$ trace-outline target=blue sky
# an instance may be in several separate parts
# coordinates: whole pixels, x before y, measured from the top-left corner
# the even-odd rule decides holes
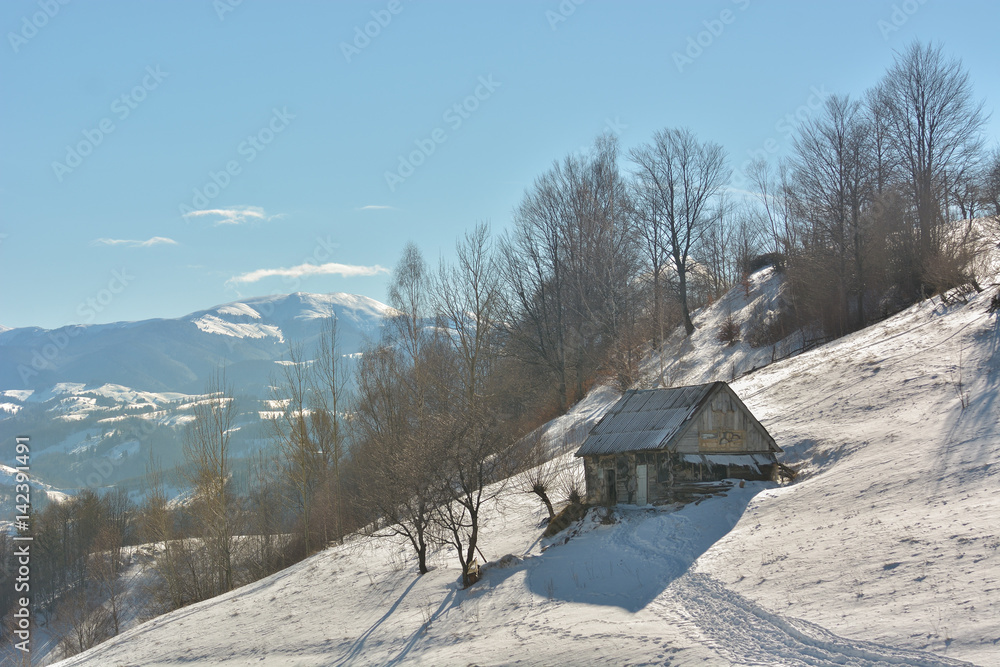
[[[555,160],[588,146],[601,131],[617,132],[626,150],[666,127],[686,127],[725,146],[736,171],[752,152],[781,156],[791,146],[789,116],[807,117],[822,94],[860,93],[878,80],[897,50],[915,38],[942,43],[948,53],[961,58],[989,112],[1000,100],[1000,51],[996,39],[1000,3],[927,1],[807,2],[716,0],[709,2],[419,2],[111,1],[7,0],[0,4],[0,119],[0,325],[19,327],[174,317],[244,297],[298,291],[359,293],[384,301],[388,273],[408,239],[417,242],[430,262],[449,257],[457,237],[481,219],[502,233],[527,186]],[[988,126],[992,145],[1000,135],[996,113]]]

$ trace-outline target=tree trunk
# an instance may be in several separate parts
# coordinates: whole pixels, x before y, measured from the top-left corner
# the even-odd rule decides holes
[[[695,328],[690,317],[687,294],[686,271],[678,266],[679,292],[682,310],[686,336],[690,337],[694,332]]]
[[[537,486],[531,490],[537,495],[538,495],[547,508],[550,521],[555,515],[553,506],[544,488]]]

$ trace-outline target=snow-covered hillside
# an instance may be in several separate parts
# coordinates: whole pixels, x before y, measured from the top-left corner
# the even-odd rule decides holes
[[[582,523],[548,541],[540,539],[541,504],[512,486],[503,504],[493,510],[480,544],[491,561],[512,553],[469,590],[461,591],[452,553],[436,553],[431,573],[419,578],[406,546],[394,540],[352,540],[252,585],[155,619],[62,665],[297,664],[519,664],[996,665],[1000,657],[1000,322],[986,312],[988,293],[947,306],[935,298],[859,333],[744,376],[732,385],[785,450],[783,461],[801,470],[796,482],[784,487],[759,482],[678,511],[622,507],[607,524],[596,509]],[[681,354],[686,363],[672,370],[674,384],[729,378],[736,355],[760,352],[721,347],[711,330],[725,314],[721,302],[699,314],[700,333],[667,356]],[[568,450],[617,396],[601,387],[547,432],[552,444]],[[568,453],[557,459],[569,475],[581,465]],[[774,277],[766,272],[755,277],[758,288]]]
[[[772,321],[786,308],[787,286],[783,274],[771,267],[766,267],[748,277],[744,285],[736,286],[713,305],[693,314],[697,330],[689,337],[685,336],[683,328],[677,328],[667,340],[660,354],[651,354],[643,365],[644,384],[651,386],[679,386],[720,380],[730,382],[744,374],[796,353],[804,348],[810,335],[802,330],[796,330],[786,337],[772,344],[754,347],[747,341],[753,328],[765,326]],[[721,324],[730,316],[740,328],[741,338],[732,345],[724,345],[717,340]]]

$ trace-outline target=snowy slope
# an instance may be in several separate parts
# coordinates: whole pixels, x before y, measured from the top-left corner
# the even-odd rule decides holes
[[[652,354],[643,365],[642,372],[647,386],[682,386],[686,384],[697,384],[719,380],[729,382],[752,370],[766,366],[776,359],[786,358],[802,349],[809,334],[798,330],[775,344],[754,348],[747,341],[747,334],[755,318],[755,310],[766,317],[781,309],[787,297],[784,277],[772,267],[767,267],[749,276],[745,286],[736,286],[714,304],[693,314],[696,331],[688,338],[681,327],[677,328],[666,341],[660,354]],[[741,339],[735,345],[725,345],[716,340],[720,327],[730,314],[741,329]]]
[[[936,301],[920,304],[885,323],[742,379],[733,385],[786,451],[784,461],[802,467],[802,480],[755,502],[748,516],[699,563],[699,571],[715,574],[722,582],[776,610],[789,611],[841,633],[964,657],[985,665],[1000,664],[1000,358],[1000,323],[985,314],[986,294],[965,305],[946,307]]]
[[[534,498],[511,489],[502,506],[492,511],[480,545],[488,558],[516,555],[468,591],[459,590],[454,556],[442,551],[433,557],[434,571],[419,578],[406,545],[387,539],[338,545],[283,572],[229,594],[153,620],[61,665],[177,665],[518,664],[997,665],[1000,657],[1000,323],[986,313],[987,293],[962,306],[928,301],[864,331],[744,376],[733,387],[785,449],[784,461],[801,469],[797,482],[781,488],[759,482],[675,512],[623,507],[614,523],[601,524],[598,511],[551,542],[540,540],[542,508]],[[682,343],[685,365],[674,370],[676,383],[723,379],[734,355],[758,352],[723,347],[704,332],[723,316],[718,304],[700,314],[701,337]],[[570,449],[583,425],[597,418],[618,395],[601,387],[545,434],[554,448]],[[559,459],[567,475],[579,470],[580,462],[567,453]]]

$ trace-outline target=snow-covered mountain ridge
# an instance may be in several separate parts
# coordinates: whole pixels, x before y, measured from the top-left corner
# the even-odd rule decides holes
[[[732,386],[785,450],[783,461],[800,469],[797,482],[783,487],[754,483],[678,512],[622,507],[614,523],[604,525],[595,511],[565,539],[540,540],[543,507],[531,496],[511,489],[501,506],[493,509],[480,543],[489,560],[515,554],[488,570],[484,581],[462,592],[452,554],[441,550],[431,560],[435,569],[419,578],[406,545],[392,539],[348,541],[250,586],[150,621],[64,664],[369,664],[522,664],[995,665],[1000,654],[1000,374],[1000,321],[985,311],[998,279],[986,292],[961,303],[931,299],[860,332],[740,377]],[[722,301],[698,314],[694,338],[668,341],[663,364],[654,359],[648,383],[668,372],[673,385],[730,378],[756,366],[750,356],[766,352],[721,346],[712,329],[727,313]],[[581,467],[571,453],[580,436],[618,396],[602,386],[548,429],[547,438],[566,452],[559,460],[568,473]],[[764,290],[769,275],[759,274],[751,288]]]
[[[139,474],[152,446],[169,466],[179,453],[177,428],[192,420],[192,408],[204,393],[209,377],[223,363],[229,383],[238,388],[246,426],[253,426],[270,395],[269,380],[279,369],[291,343],[301,343],[306,354],[312,350],[325,320],[335,315],[343,354],[356,354],[366,337],[377,337],[385,315],[393,311],[387,306],[365,296],[299,293],[246,299],[175,318],[64,327],[56,330],[25,328],[0,331],[0,442],[11,443],[15,435],[32,435],[34,472],[57,486],[72,488],[93,484],[104,485]],[[249,446],[258,433],[251,427],[237,436],[238,444]]]

